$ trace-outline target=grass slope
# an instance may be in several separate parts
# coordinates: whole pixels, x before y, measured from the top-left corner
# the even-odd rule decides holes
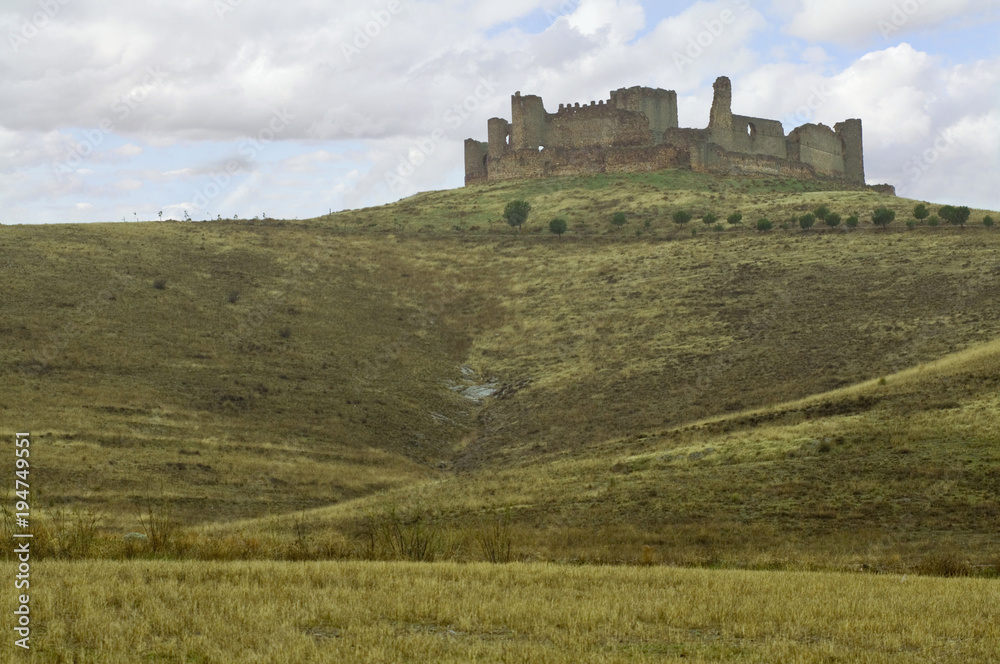
[[[92,506],[116,532],[136,529],[135,505],[154,496],[167,499],[184,524],[235,522],[212,530],[258,541],[236,554],[273,555],[267,543],[285,541],[298,556],[353,555],[364,543],[366,517],[392,501],[465,543],[494,510],[512,507],[520,556],[589,560],[743,561],[763,550],[756,564],[840,565],[878,544],[912,568],[918,548],[951,534],[951,547],[970,547],[976,564],[988,564],[992,541],[985,527],[996,508],[995,435],[985,414],[973,425],[954,415],[986,409],[992,369],[954,383],[959,395],[924,390],[903,407],[887,395],[775,420],[748,421],[725,433],[691,424],[768,407],[897,372],[1000,337],[998,236],[984,228],[848,231],[681,233],[668,219],[678,206],[725,215],[734,208],[778,220],[825,203],[844,215],[887,203],[905,212],[915,203],[863,191],[824,191],[822,184],[762,179],[732,180],[671,172],[510,183],[425,194],[387,206],[303,222],[262,221],[0,228],[4,389],[0,401],[9,429],[33,431],[43,508]],[[531,199],[534,217],[520,234],[498,221],[504,200]],[[501,388],[482,405],[457,394],[468,374]],[[334,504],[332,509],[302,515],[295,530],[247,519]],[[555,213],[569,217],[571,230],[563,239],[536,232]],[[632,215],[625,231],[612,231],[606,217],[620,208]],[[902,499],[934,488],[950,502]],[[845,545],[823,554],[823,541],[852,534]]]

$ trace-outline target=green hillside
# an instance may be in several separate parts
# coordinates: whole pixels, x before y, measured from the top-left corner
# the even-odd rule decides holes
[[[730,179],[671,170],[661,173],[544,180],[425,193],[391,205],[296,222],[274,220],[0,227],[3,389],[0,399],[6,430],[34,433],[33,460],[50,546],[70,555],[71,525],[82,513],[98,513],[103,534],[88,554],[121,555],[121,534],[138,529],[151,507],[192,528],[172,539],[175,555],[275,557],[390,556],[374,536],[396,523],[433,540],[434,556],[481,558],[482,532],[501,527],[517,558],[839,568],[868,564],[930,570],[950,563],[965,571],[995,570],[1000,453],[992,416],[998,370],[991,351],[904,379],[895,374],[1000,339],[1000,235],[982,226],[978,209],[966,229],[903,225],[916,203],[865,190],[827,191],[824,184],[768,179]],[[863,219],[859,229],[751,230],[761,215],[779,224],[821,205]],[[500,218],[507,200],[529,199],[533,214],[519,232]],[[707,211],[724,217],[742,210],[744,224],[713,231],[698,220]],[[898,212],[888,230],[874,229],[869,213],[882,204]],[[569,221],[566,236],[549,235],[547,222],[556,215]],[[684,229],[670,220],[678,208],[697,215]],[[620,210],[628,217],[620,230],[608,222]],[[788,405],[817,394],[812,406]]]

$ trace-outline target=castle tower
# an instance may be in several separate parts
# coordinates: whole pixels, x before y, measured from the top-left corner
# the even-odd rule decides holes
[[[731,110],[732,92],[731,82],[728,77],[720,76],[716,80],[713,86],[714,91],[713,102],[710,112],[708,131],[710,141],[727,150],[733,150],[733,115]]]
[[[862,125],[860,119],[848,119],[835,125],[834,130],[842,143],[845,175],[849,180],[861,184],[865,183],[863,160]]]
[[[530,149],[536,150],[545,144],[546,113],[541,97],[533,95],[521,96],[519,91],[512,96],[512,117],[511,144],[515,150]]]

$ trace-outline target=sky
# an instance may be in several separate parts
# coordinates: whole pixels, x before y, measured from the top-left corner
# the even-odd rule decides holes
[[[733,113],[781,120],[786,132],[809,121],[832,125],[847,118],[862,118],[867,182],[894,184],[900,196],[1000,211],[1000,0],[722,0],[692,3],[643,0],[283,0],[4,0],[0,6],[0,224],[230,218],[309,218],[335,211],[390,203],[418,192],[463,186],[463,140],[485,140],[489,117],[509,118],[511,94],[540,94],[551,113],[561,104],[607,99],[611,90],[638,85],[676,90],[681,127],[706,127],[715,77],[726,75],[733,81]]]

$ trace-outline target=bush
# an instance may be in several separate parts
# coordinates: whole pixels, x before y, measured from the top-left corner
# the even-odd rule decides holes
[[[703,215],[701,219],[706,226],[710,226],[714,224],[718,220],[719,216],[710,212]]]
[[[859,219],[857,215],[850,215],[845,221],[846,226],[852,229],[856,228],[859,224]]]
[[[917,224],[916,220],[910,220],[906,221],[906,225],[908,229],[913,230]]]
[[[687,224],[691,220],[693,216],[690,212],[683,210],[678,210],[672,214],[672,219],[675,224],[682,225]]]
[[[742,219],[742,212],[737,211],[727,216],[727,222],[731,225],[737,225],[741,223]]]
[[[282,339],[286,339],[290,338],[291,334],[291,329],[287,326],[279,329],[279,335]]]
[[[985,215],[982,222],[986,228],[990,228],[994,225],[994,221],[992,217],[988,215]]]
[[[895,219],[895,211],[884,206],[880,206],[873,211],[871,217],[874,224],[883,228],[884,228]]]
[[[627,218],[625,212],[617,212],[611,217],[611,222],[615,227],[620,228],[627,223]]]
[[[526,221],[531,210],[531,206],[529,202],[522,200],[515,200],[507,203],[503,214],[504,218],[510,226],[520,228]]]
[[[828,227],[833,228],[838,226],[841,222],[841,217],[838,213],[830,212],[824,217],[824,222]]]
[[[164,290],[167,282],[166,279],[158,278],[153,281],[153,288],[160,290]]]
[[[762,218],[757,221],[756,226],[757,230],[762,231],[767,231],[773,229],[773,224],[767,218]]]
[[[568,227],[567,223],[564,219],[560,218],[556,218],[551,220],[549,224],[549,228],[550,232],[559,236],[565,233]]]
[[[817,220],[821,221],[825,221],[827,217],[831,212],[827,205],[820,205],[812,213]]]
[[[966,206],[962,206],[958,207],[949,205],[945,205],[939,209],[938,216],[950,224],[959,226],[964,228],[965,223],[967,222],[971,214],[971,210]]]
[[[713,230],[717,232],[722,232],[724,231],[724,227],[721,223],[717,223],[714,227],[713,225]]]
[[[798,218],[798,222],[800,226],[803,230],[807,230],[813,226],[817,217],[811,213],[807,213]]]
[[[499,564],[510,562],[512,558],[511,513],[509,508],[500,515],[496,515],[476,534],[476,539],[481,549],[484,559],[490,563]]]
[[[914,208],[913,213],[913,217],[919,222],[921,222],[929,216],[930,212],[926,205],[922,203],[918,203]]]
[[[234,304],[239,300],[240,294],[240,290],[233,290],[228,294],[227,299],[229,303]]]
[[[940,221],[940,219],[935,215],[931,215],[927,220],[928,225],[935,227],[939,225]]]

